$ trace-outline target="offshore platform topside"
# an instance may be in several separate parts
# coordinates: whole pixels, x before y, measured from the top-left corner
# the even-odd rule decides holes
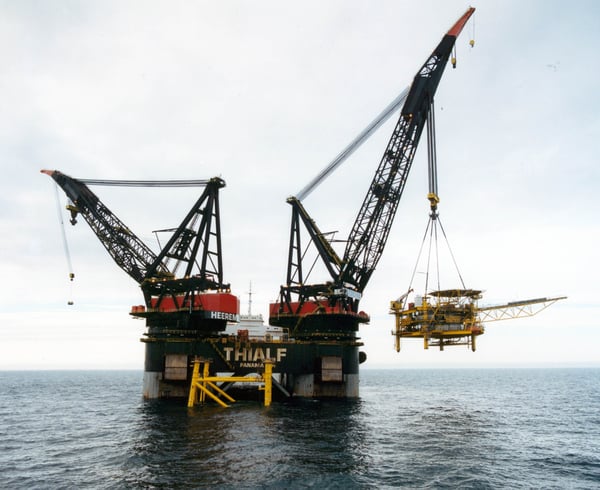
[[[434,136],[433,119],[433,98],[457,38],[475,9],[470,8],[449,30],[417,73],[411,85],[345,150],[313,181],[296,196],[287,198],[292,210],[286,281],[281,287],[277,301],[269,306],[269,326],[278,327],[277,334],[249,335],[241,323],[236,333],[227,332],[227,326],[240,320],[240,302],[223,279],[219,193],[225,182],[217,177],[203,181],[120,181],[75,179],[55,170],[44,170],[65,192],[70,202],[71,223],[75,224],[79,215],[84,218],[116,263],[140,285],[145,304],[133,306],[130,314],[146,321],[144,381],[143,393],[146,398],[186,397],[189,393],[194,361],[202,362],[209,374],[228,373],[241,376],[264,371],[266,362],[271,364],[277,391],[284,396],[353,398],[359,396],[359,365],[366,360],[358,334],[359,326],[369,322],[369,316],[358,308],[362,294],[383,252],[422,132],[426,126],[431,147]],[[400,115],[348,237],[343,255],[335,252],[330,234],[321,232],[301,201],[365,139],[400,107]],[[205,190],[178,227],[174,229],[166,245],[157,253],[144,243],[99,200],[87,185],[184,186],[202,186]],[[310,248],[328,277],[325,281],[309,282],[314,263],[308,264],[307,252]]]

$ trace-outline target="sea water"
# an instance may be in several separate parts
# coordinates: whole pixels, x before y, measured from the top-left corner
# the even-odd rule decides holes
[[[21,489],[88,488],[99,489],[142,488],[464,488],[532,488],[581,489],[600,488],[600,369],[556,369],[466,369],[362,370],[360,399],[352,401],[294,400],[263,407],[258,400],[238,402],[228,409],[209,404],[188,410],[185,401],[146,401],[141,398],[142,371],[48,371],[0,372],[0,488]]]

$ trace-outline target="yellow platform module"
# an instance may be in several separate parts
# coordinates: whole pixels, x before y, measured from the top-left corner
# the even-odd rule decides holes
[[[407,294],[390,303],[391,313],[395,315],[395,347],[400,352],[400,338],[423,338],[425,349],[437,345],[442,351],[445,346],[468,345],[474,352],[476,348],[476,337],[484,333],[484,322],[494,321],[532,316],[540,312],[564,297],[544,298],[516,301],[500,305],[478,307],[478,301],[482,296],[482,291],[470,289],[450,289],[446,290],[434,291],[422,296],[416,295],[413,302],[408,302]]]
[[[192,407],[199,403],[202,404],[206,401],[207,396],[223,407],[229,406],[223,399],[229,402],[235,402],[235,399],[223,390],[217,383],[257,383],[259,390],[264,391],[264,406],[270,406],[272,399],[272,372],[274,361],[269,359],[264,360],[264,373],[253,377],[243,376],[210,376],[209,372],[210,364],[210,360],[196,359],[194,362],[193,371],[188,400],[188,407]]]

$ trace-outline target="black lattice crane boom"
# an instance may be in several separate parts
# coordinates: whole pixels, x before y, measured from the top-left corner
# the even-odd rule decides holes
[[[161,269],[163,262],[169,272],[174,276],[187,278],[195,276],[204,282],[202,288],[218,290],[228,289],[230,285],[223,282],[223,271],[220,220],[219,189],[225,186],[225,182],[219,177],[215,177],[204,182],[204,191],[150,266],[151,271]],[[153,277],[145,277],[147,281]],[[182,273],[178,270],[183,267]]]
[[[287,277],[286,284],[280,287],[279,301],[270,306],[270,323],[289,328],[295,336],[344,338],[353,337],[359,323],[368,322],[368,316],[358,311],[360,298],[383,252],[422,132],[432,110],[433,99],[446,65],[451,54],[457,37],[475,9],[470,7],[445,35],[416,75],[408,92],[397,123],[349,235],[343,257],[339,258],[330,245],[328,239],[318,229],[298,199],[292,197],[287,200],[292,206],[292,219]],[[318,253],[330,276],[330,280],[323,283],[305,284],[307,278],[302,266],[302,255],[300,235],[299,218],[303,221],[311,240],[316,246]]]
[[[470,8],[446,34],[414,78],[396,126],[390,139],[348,238],[339,281],[350,284],[360,293],[364,290],[383,252],[400,199],[403,192],[421,135],[432,110],[434,96],[449,58],[452,52],[457,37],[475,9]]]
[[[77,214],[83,217],[117,265],[139,284],[150,274],[169,274],[163,263],[155,263],[157,257],[155,253],[132,232],[111,210],[106,207],[94,192],[82,181],[71,177],[57,170],[41,170],[44,174],[49,175],[66,194],[70,202],[67,208],[71,213],[71,224],[77,224]]]
[[[75,179],[56,170],[42,170],[62,188],[71,202],[67,207],[71,213],[71,223],[76,224],[78,214],[84,218],[116,264],[139,284],[144,294],[145,305],[133,306],[131,315],[146,318],[148,326],[155,330],[176,327],[182,332],[187,329],[208,334],[225,329],[227,321],[236,321],[239,314],[239,300],[230,293],[230,285],[223,282],[223,271],[219,203],[219,189],[225,186],[225,181],[218,177],[207,180],[187,181],[120,181]],[[159,253],[155,253],[126,226],[89,188],[87,183],[99,185],[146,186],[166,186],[201,185],[205,189],[178,227],[171,230],[171,237]]]

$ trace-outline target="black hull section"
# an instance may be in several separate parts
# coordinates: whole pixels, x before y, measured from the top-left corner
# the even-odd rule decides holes
[[[354,339],[359,328],[359,323],[366,323],[369,318],[365,315],[364,317],[357,314],[349,314],[345,313],[339,314],[321,314],[317,313],[300,316],[294,315],[281,315],[269,318],[269,324],[289,329],[293,333],[294,337],[299,339],[348,340]]]
[[[240,375],[264,372],[264,359],[272,359],[274,363],[273,372],[283,389],[290,396],[316,398],[323,397],[358,398],[359,363],[367,357],[358,351],[362,344],[355,339],[339,340],[299,340],[275,341],[243,339],[233,336],[217,336],[205,338],[160,338],[150,336],[141,340],[146,343],[144,383],[144,398],[176,398],[188,396],[193,359],[198,358],[210,360],[210,374],[225,373]]]

